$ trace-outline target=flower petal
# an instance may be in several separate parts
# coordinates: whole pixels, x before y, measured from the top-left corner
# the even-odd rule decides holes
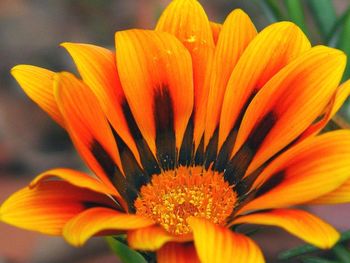
[[[14,226],[47,234],[54,235],[61,235],[63,226],[72,218],[86,209],[93,206],[103,206],[116,207],[113,201],[108,197],[84,188],[79,188],[63,181],[47,181],[39,183],[35,188],[26,187],[13,194],[3,203],[0,209],[0,220]]]
[[[87,44],[71,43],[63,43],[62,46],[65,47],[72,57],[84,82],[91,88],[98,100],[103,110],[113,127],[126,144],[130,148],[137,160],[139,160],[139,154],[133,137],[130,131],[126,117],[124,114],[126,101],[124,93],[122,89],[117,70],[116,63],[115,53],[107,49],[97,46]]]
[[[192,236],[188,235],[178,236],[172,235],[159,226],[149,226],[151,227],[142,228],[134,230],[128,232],[127,237],[128,244],[134,249],[155,251],[162,247],[163,245],[170,241],[175,242],[186,242],[192,240]]]
[[[311,47],[310,43],[301,30],[295,24],[288,22],[280,22],[271,25],[262,30],[252,42],[248,46],[238,62],[228,82],[221,111],[219,137],[219,147],[223,144],[229,134],[233,129],[237,129],[243,115],[252,97],[282,68]]]
[[[270,211],[252,214],[240,217],[235,220],[232,224],[239,224],[243,223],[265,225],[277,226],[313,245],[323,249],[329,249],[339,240],[340,234],[330,225],[319,218],[311,214],[301,210],[283,209],[278,209]]]
[[[216,45],[222,28],[222,24],[210,21],[210,24],[211,28],[214,41],[215,45]]]
[[[243,235],[231,231],[228,228],[213,224],[205,220],[192,217],[187,220],[193,230],[194,241],[197,252],[202,263],[229,263],[234,261],[236,263],[254,263],[265,262],[260,249],[251,239]]]
[[[55,72],[42,68],[34,66],[28,65],[18,65],[11,69],[11,73],[17,81],[28,96],[36,103],[46,112],[60,125],[64,128],[64,121],[56,102],[55,99],[53,89],[54,91],[54,78]]]
[[[65,119],[68,131],[72,140],[81,156],[95,173],[109,188],[114,189],[112,182],[115,178],[116,163],[121,168],[121,163],[116,143],[106,118],[96,98],[90,89],[82,82],[69,73],[58,73],[56,80],[56,96],[59,107]]]
[[[111,189],[104,184],[102,182],[91,176],[82,172],[70,169],[57,168],[59,169],[53,169],[45,172],[39,175],[30,183],[29,187],[33,188],[45,181],[52,179],[58,178],[67,182],[75,186],[88,189],[92,191],[104,194],[116,195],[119,196],[115,189]]]
[[[343,130],[327,133],[320,136],[307,139],[282,154],[268,165],[256,180],[252,188],[257,190],[257,197],[247,204],[243,206],[239,213],[250,210],[286,207],[308,202],[314,199],[334,190],[344,183],[350,176],[350,131]]]
[[[73,218],[66,224],[63,230],[63,234],[66,240],[71,244],[75,246],[80,246],[84,244],[87,240],[93,236],[98,234],[104,231],[114,231],[135,229],[144,227],[149,226],[154,224],[154,222],[146,218],[136,215],[132,214],[128,214],[122,213],[113,209],[106,208],[100,207],[96,207],[87,210]]]
[[[255,155],[250,164],[247,174],[253,171],[294,140],[322,113],[332,98],[335,92],[344,70],[346,58],[342,51],[322,46],[318,46],[304,53],[284,68],[269,81],[254,98],[250,104],[245,114],[241,125],[238,132],[236,143],[234,147],[233,154],[246,147]]]
[[[314,204],[330,204],[349,203],[350,201],[350,179],[349,179],[339,187],[332,191],[320,197],[309,202],[309,203]]]
[[[183,45],[173,36],[168,33],[142,30],[129,30],[116,33],[117,59],[117,66],[123,88],[132,113],[141,131],[151,150],[165,170],[173,167],[176,159],[175,153],[180,147],[188,121],[191,115],[193,107],[193,90],[192,67],[191,59],[190,55]]]
[[[207,107],[208,94],[209,90],[209,85],[205,83],[207,79],[206,78],[215,44],[214,44],[212,32],[208,18],[203,8],[197,0],[173,0],[164,11],[157,24],[156,30],[168,32],[177,37],[189,51],[192,57],[194,89],[194,106],[193,110],[194,126],[194,135],[195,149],[199,145],[204,129],[205,115]]]
[[[331,116],[329,117],[333,117],[338,111],[350,94],[350,80],[347,80],[347,81],[340,85],[336,92],[335,101],[333,106]]]
[[[208,145],[209,139],[211,138],[219,124],[222,103],[223,101],[226,88],[232,72],[242,54],[248,45],[257,34],[255,27],[248,15],[238,8],[229,14],[224,23],[221,30],[215,50],[213,61],[213,66],[210,78],[210,88],[207,108],[207,114],[205,132],[205,145]]]
[[[178,243],[170,242],[161,247],[157,252],[157,262],[160,263],[200,263],[199,259],[194,246],[193,243]]]
[[[298,142],[310,136],[313,136],[317,134],[324,128],[325,128],[328,123],[341,107],[345,101],[349,96],[350,92],[350,80],[348,80],[341,85],[339,86],[334,95],[334,97],[326,108],[324,113],[321,114],[321,118],[316,118],[319,119],[319,120],[311,125],[309,127],[307,130],[305,130],[298,140]]]

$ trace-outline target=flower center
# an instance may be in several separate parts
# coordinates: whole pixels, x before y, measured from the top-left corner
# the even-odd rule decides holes
[[[202,170],[202,167],[181,167],[172,171],[166,171],[159,175],[153,175],[151,182],[141,188],[140,194],[135,202],[136,214],[148,217],[161,225],[169,232],[178,235],[192,232],[186,219],[191,216],[203,218],[208,220],[216,224],[224,224],[226,219],[232,212],[237,200],[236,195],[231,186],[224,180],[223,175],[217,172]]]

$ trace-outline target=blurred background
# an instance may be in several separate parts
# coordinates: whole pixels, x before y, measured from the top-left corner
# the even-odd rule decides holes
[[[47,169],[58,167],[86,169],[75,152],[65,132],[31,101],[27,97],[10,75],[10,68],[17,64],[31,64],[51,69],[55,71],[66,70],[76,72],[69,57],[59,44],[64,41],[90,43],[113,48],[115,31],[137,27],[138,28],[153,29],[157,19],[169,0],[64,0],[59,1],[35,0],[0,0],[0,204],[16,190],[26,185],[34,176]],[[77,249],[69,246],[61,238],[49,237],[17,229],[0,223],[0,263],[11,263],[108,262],[119,262],[109,251],[103,239],[95,238],[82,248]],[[211,20],[221,23],[230,11],[239,7],[248,13],[259,30],[275,20],[292,19],[302,26],[307,34],[312,38],[313,44],[326,43],[350,50],[350,31],[346,34],[346,28],[336,27],[336,21],[330,17],[328,29],[318,30],[318,20],[311,19],[310,13],[314,10],[307,4],[302,6],[302,12],[292,12],[299,1],[277,1],[217,0],[213,1],[201,0]],[[275,228],[261,231],[254,237],[263,248],[268,262],[277,262],[278,253],[303,243],[298,240]],[[343,231],[349,229],[350,205],[339,205],[331,208],[324,206],[308,208]],[[349,0],[336,0],[332,2],[336,8],[330,11],[342,18],[341,25],[348,23],[350,29],[350,19],[345,14],[349,5]],[[349,120],[349,107],[345,106],[342,110],[340,122]],[[349,41],[341,42],[343,37]],[[341,125],[335,122],[334,127]],[[333,30],[337,34],[329,34]]]

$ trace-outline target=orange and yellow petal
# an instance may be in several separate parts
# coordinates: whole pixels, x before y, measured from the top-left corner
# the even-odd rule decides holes
[[[245,143],[255,151],[257,151],[248,169],[247,174],[253,171],[279,151],[281,150],[294,140],[305,130],[306,130],[323,111],[328,104],[336,90],[344,70],[346,60],[346,56],[341,51],[323,46],[317,46],[306,52],[285,67],[272,78],[261,90],[255,97],[250,104],[245,114],[241,125],[239,129],[236,142],[233,153],[236,153],[242,146]]]
[[[192,240],[192,235],[188,234],[184,235],[173,235],[168,232],[161,226],[157,225],[133,230],[128,232],[127,237],[128,244],[134,249],[155,251],[159,249],[165,244],[169,242],[175,242],[180,243],[187,242]]]
[[[121,167],[121,163],[116,143],[108,122],[95,96],[89,88],[81,81],[69,73],[58,73],[56,79],[56,96],[58,104],[66,123],[68,132],[79,153],[88,165],[103,182],[112,189],[114,189],[112,182],[116,166]]]
[[[157,252],[157,262],[160,263],[200,263],[196,250],[193,243],[179,243],[169,242],[160,248]]]
[[[210,20],[210,24],[212,32],[213,38],[215,45],[216,45],[222,28],[222,24],[211,21]]]
[[[116,196],[119,197],[119,195],[116,190],[108,187],[97,179],[85,173],[78,171],[70,169],[60,168],[49,170],[39,175],[30,183],[29,188],[33,188],[45,181],[53,180],[56,179],[60,179],[80,188],[85,188],[90,190],[96,192],[103,194]]]
[[[126,98],[130,106],[131,111],[142,134],[154,155],[158,157],[159,162],[163,165],[163,168],[172,168],[175,157],[175,150],[180,148],[186,127],[192,112],[193,106],[193,87],[192,64],[191,57],[188,51],[177,38],[165,32],[141,30],[129,30],[116,33],[116,46],[117,66],[120,78]]]
[[[64,225],[72,218],[92,206],[113,206],[114,204],[110,198],[105,195],[88,190],[84,188],[79,188],[63,181],[44,181],[33,188],[29,187],[24,188],[15,193],[6,200],[0,207],[0,220],[14,226],[51,235],[61,235]]]
[[[253,189],[257,189],[257,197],[243,207],[240,212],[251,210],[287,207],[308,202],[326,194],[338,188],[350,178],[350,131],[346,130],[333,131],[317,137],[312,137],[293,147],[278,157],[268,166],[264,170],[254,183]]]
[[[11,69],[11,73],[17,81],[28,96],[36,103],[46,112],[60,125],[64,128],[64,121],[57,104],[55,99],[54,92],[54,80],[55,72],[42,68],[34,66],[28,65],[17,65]]]
[[[195,148],[199,145],[204,129],[205,116],[208,97],[209,86],[206,82],[210,67],[211,60],[215,45],[213,39],[212,30],[207,16],[203,8],[197,0],[175,0],[170,3],[161,16],[157,24],[156,30],[168,32],[177,37],[190,52],[192,60],[194,89],[194,105],[193,109],[194,135]]]
[[[252,214],[240,217],[234,220],[233,224],[243,224],[241,223],[275,226],[283,228],[288,232],[317,247],[324,249],[329,249],[339,240],[340,234],[330,225],[319,218],[307,212],[301,210],[285,209],[279,209],[270,211]]]
[[[203,219],[193,217],[188,219],[190,225],[193,230],[194,241],[197,252],[202,263],[228,263],[232,262],[239,263],[261,263],[265,262],[264,258],[260,249],[251,239],[243,235],[236,233],[225,227],[214,224]]]
[[[222,145],[231,131],[237,126],[252,98],[275,74],[301,54],[311,48],[310,43],[307,38],[303,33],[295,24],[288,22],[280,22],[271,25],[262,30],[251,42],[243,53],[231,75],[228,82],[223,102],[220,120],[219,141],[219,145]],[[239,141],[236,147],[239,147]]]
[[[350,203],[350,179],[347,180],[347,181],[340,186],[334,190],[324,195],[309,202],[311,204],[335,204],[346,203]]]
[[[88,44],[72,43],[63,43],[62,46],[67,49],[67,50],[72,57],[85,84],[93,91],[109,121],[115,130],[128,146],[131,150],[136,158],[139,160],[139,156],[134,139],[130,131],[128,124],[127,116],[124,114],[126,105],[126,101],[124,93],[122,89],[116,65],[116,60],[115,53],[107,49],[101,47]]]
[[[350,79],[339,86],[334,94],[332,99],[318,118],[317,117],[318,121],[313,123],[305,130],[299,138],[297,142],[299,142],[308,137],[313,136],[317,134],[324,128],[325,128],[328,123],[331,119],[338,111],[345,101],[349,96],[350,92]]]
[[[214,133],[215,129],[218,127],[220,119],[221,108],[224,98],[225,91],[232,72],[242,54],[248,45],[253,39],[256,36],[257,32],[254,25],[246,13],[239,9],[232,11],[229,15],[222,26],[215,50],[209,84],[210,88],[208,100],[205,130],[205,145],[207,145],[209,140]]]
[[[136,215],[130,214],[126,214],[113,209],[101,207],[97,207],[86,210],[73,218],[65,225],[63,230],[63,234],[66,240],[71,244],[75,246],[80,246],[84,244],[89,238],[102,232],[118,233],[118,231],[123,231],[133,229],[142,228],[155,224],[152,220]]]
[[[333,117],[338,111],[350,94],[350,80],[347,80],[347,81],[341,84],[338,88],[336,92],[334,104],[332,108],[332,111],[330,117]]]

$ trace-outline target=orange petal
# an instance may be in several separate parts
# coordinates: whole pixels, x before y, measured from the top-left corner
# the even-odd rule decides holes
[[[192,217],[187,220],[193,230],[194,241],[197,252],[202,263],[230,263],[234,261],[236,263],[254,263],[265,262],[260,249],[251,239],[243,235],[233,232],[228,228],[213,224],[205,220]]]
[[[219,137],[219,147],[222,145],[233,128],[238,125],[251,98],[256,93],[282,68],[293,60],[306,50],[310,49],[310,44],[308,40],[301,30],[295,24],[288,22],[278,22],[267,27],[257,35],[257,36],[249,45],[238,62],[228,82],[221,111]]]
[[[27,187],[20,190],[8,198],[2,205],[0,209],[0,220],[17,227],[40,232],[45,234],[54,235],[61,235],[63,227],[69,220],[86,209],[92,206],[115,206],[110,198],[106,196],[89,190],[85,188],[79,188],[63,181],[44,181],[33,188]]]
[[[207,108],[207,115],[205,131],[205,145],[207,145],[215,130],[219,124],[221,108],[226,88],[231,74],[243,52],[248,45],[256,35],[257,33],[254,25],[246,13],[239,9],[232,11],[226,19],[222,27],[218,41],[216,46],[210,80],[210,89]]]
[[[134,230],[128,232],[127,237],[128,244],[134,249],[155,251],[162,247],[163,245],[170,241],[175,242],[186,242],[192,240],[192,236],[188,235],[178,236],[172,235],[159,226],[152,226],[148,227]]]
[[[80,154],[89,166],[108,188],[115,189],[111,181],[114,180],[116,163],[120,169],[121,164],[117,147],[112,133],[106,118],[96,98],[90,89],[81,81],[76,78],[71,74],[67,73],[58,73],[56,80],[56,95],[58,104],[63,115],[70,135],[72,140]]]
[[[157,262],[160,263],[200,263],[199,259],[194,246],[193,243],[178,243],[170,242],[161,247],[162,248],[157,251]]]
[[[100,181],[96,179],[85,173],[78,171],[70,169],[65,169],[59,168],[57,169],[53,169],[45,172],[39,175],[30,183],[29,187],[33,188],[42,183],[51,179],[56,179],[58,178],[67,182],[75,186],[88,189],[92,191],[104,194],[115,195],[119,196],[115,189],[111,189],[104,184]]]
[[[350,94],[350,80],[346,81],[346,82],[339,86],[334,95],[334,97],[326,108],[324,113],[322,114],[322,118],[317,121],[317,122],[312,124],[300,137],[298,141],[300,141],[310,136],[316,135],[317,134],[324,128],[325,128],[328,123],[335,114],[336,114]]]
[[[312,200],[334,190],[344,183],[350,176],[350,131],[343,130],[327,133],[320,136],[307,139],[285,152],[268,165],[265,169],[259,176],[253,185],[253,189],[258,189],[258,197],[250,202],[242,208],[240,212],[258,209],[264,209],[286,207],[304,203]]]
[[[176,38],[168,33],[142,30],[129,30],[116,33],[117,59],[117,66],[121,81],[125,94],[133,115],[139,127],[153,154],[157,156],[159,161],[165,169],[170,168],[174,165],[175,159],[175,148],[179,149],[182,141],[185,130],[193,108],[193,91],[192,68],[191,58],[188,52]]]
[[[98,207],[89,209],[70,220],[65,226],[63,230],[63,234],[66,240],[71,244],[75,246],[80,246],[84,244],[88,239],[95,235],[104,231],[110,231],[127,230],[141,228],[155,224],[151,220],[137,215],[132,214],[128,214],[122,213],[113,209]]]
[[[339,187],[332,191],[318,198],[311,201],[309,202],[312,204],[330,204],[349,203],[350,201],[350,179],[349,179]]]
[[[125,116],[123,108],[126,102],[125,96],[121,86],[116,66],[116,62],[115,53],[107,49],[97,46],[87,44],[69,43],[63,43],[62,46],[65,47],[72,57],[84,82],[91,88],[98,100],[104,112],[115,130],[128,146],[135,156],[137,160],[139,160],[139,156],[134,139],[130,132],[128,125],[128,121]]]
[[[349,96],[350,92],[350,79],[339,86],[336,93],[335,100],[332,110],[331,116],[329,117],[333,117],[338,111],[341,107],[345,101]]]
[[[165,10],[159,20],[156,29],[157,30],[168,32],[176,36],[190,52],[192,58],[193,66],[194,96],[194,136],[195,148],[199,145],[204,129],[205,115],[207,108],[207,102],[209,89],[209,85],[206,84],[206,78],[215,44],[214,43],[211,27],[207,16],[203,8],[197,0],[173,0]]]
[[[298,137],[323,111],[332,98],[340,80],[346,63],[346,57],[341,51],[323,46],[318,46],[304,53],[284,68],[269,81],[254,98],[250,104],[245,114],[241,125],[238,132],[236,143],[234,147],[233,153],[235,153],[241,148],[244,143],[254,152],[258,151],[251,162],[247,174],[253,171],[279,151]]]
[[[56,102],[55,99],[53,89],[54,91],[54,77],[55,73],[49,70],[42,68],[29,65],[18,65],[11,69],[11,73],[29,97],[36,103],[56,121],[60,125],[64,128],[64,121]]]
[[[210,24],[212,32],[213,38],[215,45],[216,45],[222,28],[222,24],[210,21]]]
[[[323,249],[329,249],[339,240],[340,234],[330,225],[319,218],[311,214],[301,210],[283,209],[278,209],[262,213],[257,213],[240,217],[235,220],[232,224],[239,224],[243,223],[265,225],[277,226],[313,245]]]

